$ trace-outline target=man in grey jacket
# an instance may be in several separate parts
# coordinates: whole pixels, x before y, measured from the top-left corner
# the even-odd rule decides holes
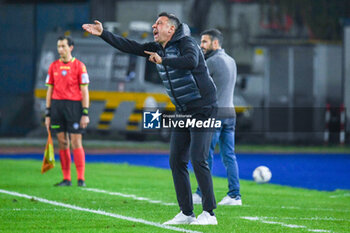
[[[223,39],[222,33],[216,29],[210,29],[201,33],[201,48],[205,55],[205,57],[210,74],[217,87],[218,109],[218,117],[222,120],[221,128],[217,129],[212,139],[209,152],[208,163],[211,170],[212,170],[212,160],[216,144],[219,142],[221,158],[227,171],[228,185],[229,190],[226,196],[219,203],[219,205],[242,205],[239,180],[238,169],[234,148],[235,141],[234,136],[235,131],[236,117],[233,100],[237,71],[235,60],[231,57],[221,48]],[[202,196],[199,186],[196,192],[193,196],[193,202],[199,205],[202,201]]]

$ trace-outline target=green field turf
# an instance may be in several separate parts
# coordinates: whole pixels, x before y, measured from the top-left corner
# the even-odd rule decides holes
[[[350,196],[348,191],[324,192],[268,184],[260,185],[250,181],[241,181],[241,186],[243,206],[219,206],[215,211],[219,224],[215,226],[202,226],[180,225],[175,229],[163,229],[161,224],[155,226],[116,218],[122,216],[138,219],[154,223],[162,223],[174,217],[179,211],[178,205],[164,205],[168,203],[177,203],[170,170],[133,166],[120,164],[87,163],[86,168],[86,174],[87,188],[80,188],[76,185],[74,164],[72,167],[73,187],[53,187],[53,184],[61,180],[61,173],[59,165],[45,174],[40,174],[41,162],[32,160],[8,160],[0,159],[0,232],[171,232],[179,228],[198,232],[320,232],[350,232]],[[214,186],[217,202],[225,196],[227,183],[226,179],[214,177]],[[6,193],[7,191],[38,197],[29,199]],[[85,210],[113,214],[118,216],[109,216],[73,209],[79,207]],[[195,215],[200,214],[202,210],[200,205],[195,205]],[[103,194],[101,190],[117,193],[119,195]],[[196,185],[193,173],[191,175],[193,189]],[[149,198],[146,200],[135,200],[136,197]],[[56,202],[46,204],[42,199]],[[157,200],[161,203],[150,203],[150,200]],[[88,191],[89,187],[100,191]],[[70,204],[63,208],[62,204]]]

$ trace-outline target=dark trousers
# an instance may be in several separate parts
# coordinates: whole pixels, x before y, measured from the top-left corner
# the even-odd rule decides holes
[[[191,212],[193,209],[193,204],[191,188],[188,169],[188,163],[190,158],[197,181],[201,191],[202,191],[202,198],[203,210],[210,211],[216,208],[216,202],[214,194],[211,173],[207,162],[211,140],[214,131],[206,129],[186,128],[181,129],[174,129],[172,132],[170,144],[170,165],[172,172],[178,203],[182,212]],[[203,118],[208,117],[212,117],[213,112],[210,110],[209,115],[207,111],[204,117],[200,114]]]

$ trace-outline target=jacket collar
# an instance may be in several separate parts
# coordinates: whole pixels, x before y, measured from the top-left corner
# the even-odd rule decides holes
[[[181,39],[186,36],[190,36],[191,34],[191,32],[188,25],[184,23],[182,23],[175,32],[173,36],[169,42],[167,44],[168,47],[168,44],[171,44]]]
[[[223,53],[226,51],[223,49],[219,49],[215,50],[212,50],[208,52],[205,54],[205,58],[206,60],[211,57],[215,55],[216,54]]]

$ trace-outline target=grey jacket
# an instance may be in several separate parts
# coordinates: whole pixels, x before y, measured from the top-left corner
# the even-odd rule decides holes
[[[219,117],[235,117],[234,104],[233,97],[234,99],[234,89],[236,81],[237,73],[237,69],[235,61],[232,57],[225,53],[224,49],[219,49],[206,54],[206,60],[209,71],[212,78],[217,88],[217,94],[219,111],[218,114]]]

